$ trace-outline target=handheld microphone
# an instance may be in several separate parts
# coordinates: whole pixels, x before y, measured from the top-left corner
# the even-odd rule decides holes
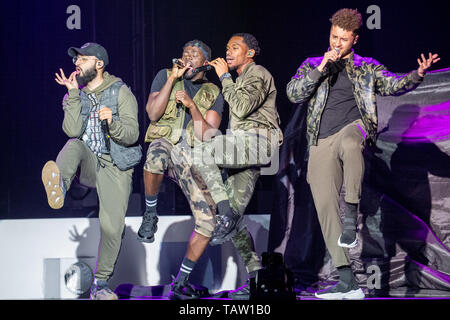
[[[199,67],[192,70],[192,74],[196,74],[201,72],[204,71],[208,71],[213,69],[213,66],[209,65],[205,65],[200,67]]]
[[[327,73],[332,65],[336,62],[333,61],[329,61],[325,64],[324,69],[323,71]],[[340,52],[340,49],[338,48],[334,48],[334,49],[337,53],[339,56]]]
[[[105,119],[101,121],[101,129],[104,135],[105,139],[106,148],[109,152],[110,150],[110,138],[109,127],[106,119]]]
[[[107,120],[108,119],[103,119],[105,120],[101,120],[101,129],[104,134],[106,138],[110,138],[109,126]],[[106,106],[101,106],[100,109],[104,108]]]
[[[172,63],[177,65],[182,68],[184,68],[184,65],[178,60],[180,59],[174,58],[172,59]]]
[[[105,119],[101,121],[101,127],[102,131],[108,139],[109,137],[110,139],[109,128],[109,127],[106,119]]]

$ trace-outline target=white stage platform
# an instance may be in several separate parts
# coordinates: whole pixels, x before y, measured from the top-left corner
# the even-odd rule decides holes
[[[65,284],[64,275],[69,267],[80,260],[94,269],[100,236],[99,231],[99,222],[97,218],[82,218],[64,219],[56,218],[54,219],[34,219],[0,220],[0,299],[74,299],[81,296],[68,290]],[[140,243],[136,239],[136,234],[141,222],[141,217],[126,217],[126,230],[122,247],[116,266],[116,271],[110,283],[112,288],[125,283],[148,286],[170,284],[172,274],[176,275],[186,250],[187,241],[194,227],[193,217],[189,215],[179,216],[160,216],[155,242],[151,244]],[[211,293],[223,290],[231,290],[244,284],[247,278],[246,270],[231,241],[221,246],[208,247],[205,255],[200,259],[191,276],[192,282],[208,287]],[[245,215],[245,221],[255,241],[256,251],[260,254],[267,249],[270,215]]]

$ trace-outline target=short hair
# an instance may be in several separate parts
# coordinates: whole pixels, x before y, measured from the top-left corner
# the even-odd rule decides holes
[[[334,13],[330,20],[332,26],[337,26],[347,31],[351,31],[355,34],[359,34],[359,30],[362,25],[362,17],[360,13],[359,13],[357,9],[353,9],[343,8]]]
[[[195,39],[195,40],[188,41],[183,47],[183,52],[185,48],[189,46],[194,47],[198,47],[202,52],[204,56],[207,61],[210,61],[211,57],[211,51],[210,47],[203,42],[199,40]]]
[[[259,44],[257,40],[252,34],[246,33],[235,33],[237,34],[233,34],[232,37],[241,37],[243,38],[243,42],[248,46],[248,48],[255,51],[255,56],[259,55],[261,50],[259,46]]]

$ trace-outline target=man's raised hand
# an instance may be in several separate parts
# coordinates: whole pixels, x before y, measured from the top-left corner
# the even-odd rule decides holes
[[[66,86],[66,87],[68,90],[73,89],[78,89],[78,83],[76,79],[76,75],[80,72],[76,71],[72,72],[68,79],[66,77],[62,69],[60,67],[60,74],[56,73],[55,74],[55,81],[60,85]]]
[[[426,59],[423,53],[421,54],[421,58],[417,59],[419,65],[418,72],[419,76],[423,77],[432,64],[433,64],[439,61],[440,59],[440,57],[438,57],[438,54],[435,54],[429,53],[429,57],[427,58]]]

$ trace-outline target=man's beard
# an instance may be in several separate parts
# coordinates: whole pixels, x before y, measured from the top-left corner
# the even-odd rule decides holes
[[[79,86],[84,86],[88,84],[90,82],[96,77],[98,72],[97,71],[94,66],[84,72],[84,75],[81,75],[81,73],[75,76]]]

